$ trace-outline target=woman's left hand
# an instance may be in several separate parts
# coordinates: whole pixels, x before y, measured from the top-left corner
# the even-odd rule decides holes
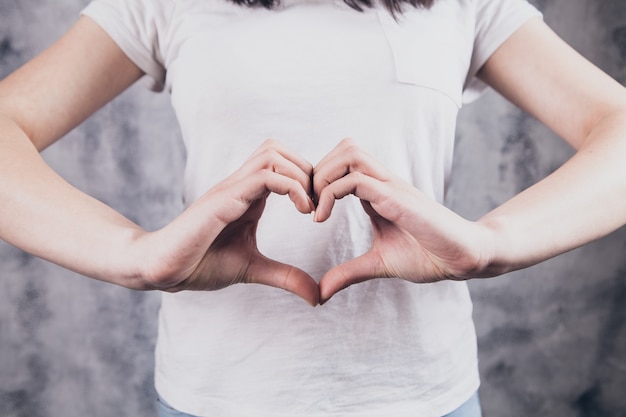
[[[373,229],[373,241],[370,250],[359,257],[339,265],[327,272],[320,281],[321,302],[325,302],[337,292],[353,284],[375,278],[396,277],[417,283],[426,283],[449,279],[459,280],[480,275],[490,261],[490,234],[487,228],[478,223],[465,220],[388,171],[349,139],[345,139],[318,164],[314,171],[314,192],[318,200],[315,221],[322,222],[330,217],[335,200],[351,194],[361,199],[362,204],[371,221]]]

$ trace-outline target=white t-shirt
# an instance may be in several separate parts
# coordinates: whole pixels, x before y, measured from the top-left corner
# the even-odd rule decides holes
[[[266,138],[274,137],[315,164],[344,137],[350,137],[394,172],[437,200],[442,202],[452,157],[457,113],[463,101],[473,98],[484,86],[473,76],[500,44],[538,11],[523,0],[436,0],[432,10],[410,8],[396,21],[381,7],[359,13],[338,0],[283,0],[275,10],[241,7],[224,0],[95,0],[83,11],[105,29],[132,60],[146,72],[152,88],[169,90],[188,151],[184,197],[189,204],[241,165]],[[479,381],[472,307],[465,282],[416,285],[397,279],[377,279],[348,288],[322,307],[312,308],[290,293],[258,285],[238,285],[214,292],[163,293],[156,357],[156,388],[168,403],[181,411],[202,416],[290,416],[440,416],[457,408],[477,390]],[[265,255],[300,267],[318,279],[331,267],[367,251],[371,237],[370,223],[357,199],[349,196],[338,202],[329,221],[320,225],[296,211],[287,197],[270,196],[258,230],[258,246]]]

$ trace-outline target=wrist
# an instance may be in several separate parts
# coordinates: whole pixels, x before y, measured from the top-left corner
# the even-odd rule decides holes
[[[155,290],[173,292],[180,291],[180,285],[197,265],[195,261],[191,260],[194,256],[194,248],[185,248],[182,242],[188,242],[188,236],[181,235],[177,229],[171,224],[153,232],[139,231],[133,236],[130,253],[131,274],[129,274],[127,281],[130,288],[145,290]]]
[[[487,217],[481,219],[476,222],[480,229],[479,236],[480,247],[482,247],[482,257],[478,268],[472,277],[481,278],[494,277],[522,267],[515,265],[513,253],[515,252],[515,247],[514,242],[508,237],[512,235],[508,231],[506,219],[491,217]]]
[[[120,277],[121,281],[119,284],[127,288],[131,289],[144,291],[158,289],[153,280],[150,267],[154,262],[151,258],[151,251],[148,246],[150,238],[148,237],[154,232],[148,232],[140,228],[131,228],[123,232],[123,236],[121,242],[117,248],[120,261],[117,265],[117,271],[111,272]]]

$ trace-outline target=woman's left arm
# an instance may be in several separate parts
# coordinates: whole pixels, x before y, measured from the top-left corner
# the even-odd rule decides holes
[[[582,245],[607,234],[626,224],[626,89],[581,56],[563,41],[539,19],[533,19],[521,28],[495,52],[480,71],[479,77],[512,102],[538,119],[575,148],[576,154],[555,172],[486,215],[478,222],[491,230],[494,239],[490,259],[483,274],[491,275],[531,265]]]
[[[432,282],[444,279],[462,279],[493,276],[532,265],[585,244],[612,232],[626,223],[626,90],[568,46],[538,18],[525,24],[496,51],[479,72],[479,77],[515,104],[540,120],[577,149],[576,154],[555,172],[476,221],[468,221],[439,204],[387,170],[350,140],[344,140],[314,168],[314,190],[318,200],[315,221],[325,221],[330,215],[335,200],[351,194],[360,198],[373,224],[373,242],[369,252],[332,269],[320,281],[321,301],[325,302],[339,290],[356,283],[378,277],[398,277],[414,282]]]

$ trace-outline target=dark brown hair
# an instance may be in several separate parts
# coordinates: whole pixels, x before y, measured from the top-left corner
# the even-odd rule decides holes
[[[407,4],[414,7],[419,7],[430,8],[434,2],[434,0],[382,0],[383,5],[389,10],[392,15],[401,14],[403,11],[403,6]],[[248,6],[261,6],[270,9],[277,5],[281,0],[231,0],[238,4]],[[344,0],[345,3],[352,8],[358,11],[363,11],[365,8],[370,8],[374,6],[372,0]]]

